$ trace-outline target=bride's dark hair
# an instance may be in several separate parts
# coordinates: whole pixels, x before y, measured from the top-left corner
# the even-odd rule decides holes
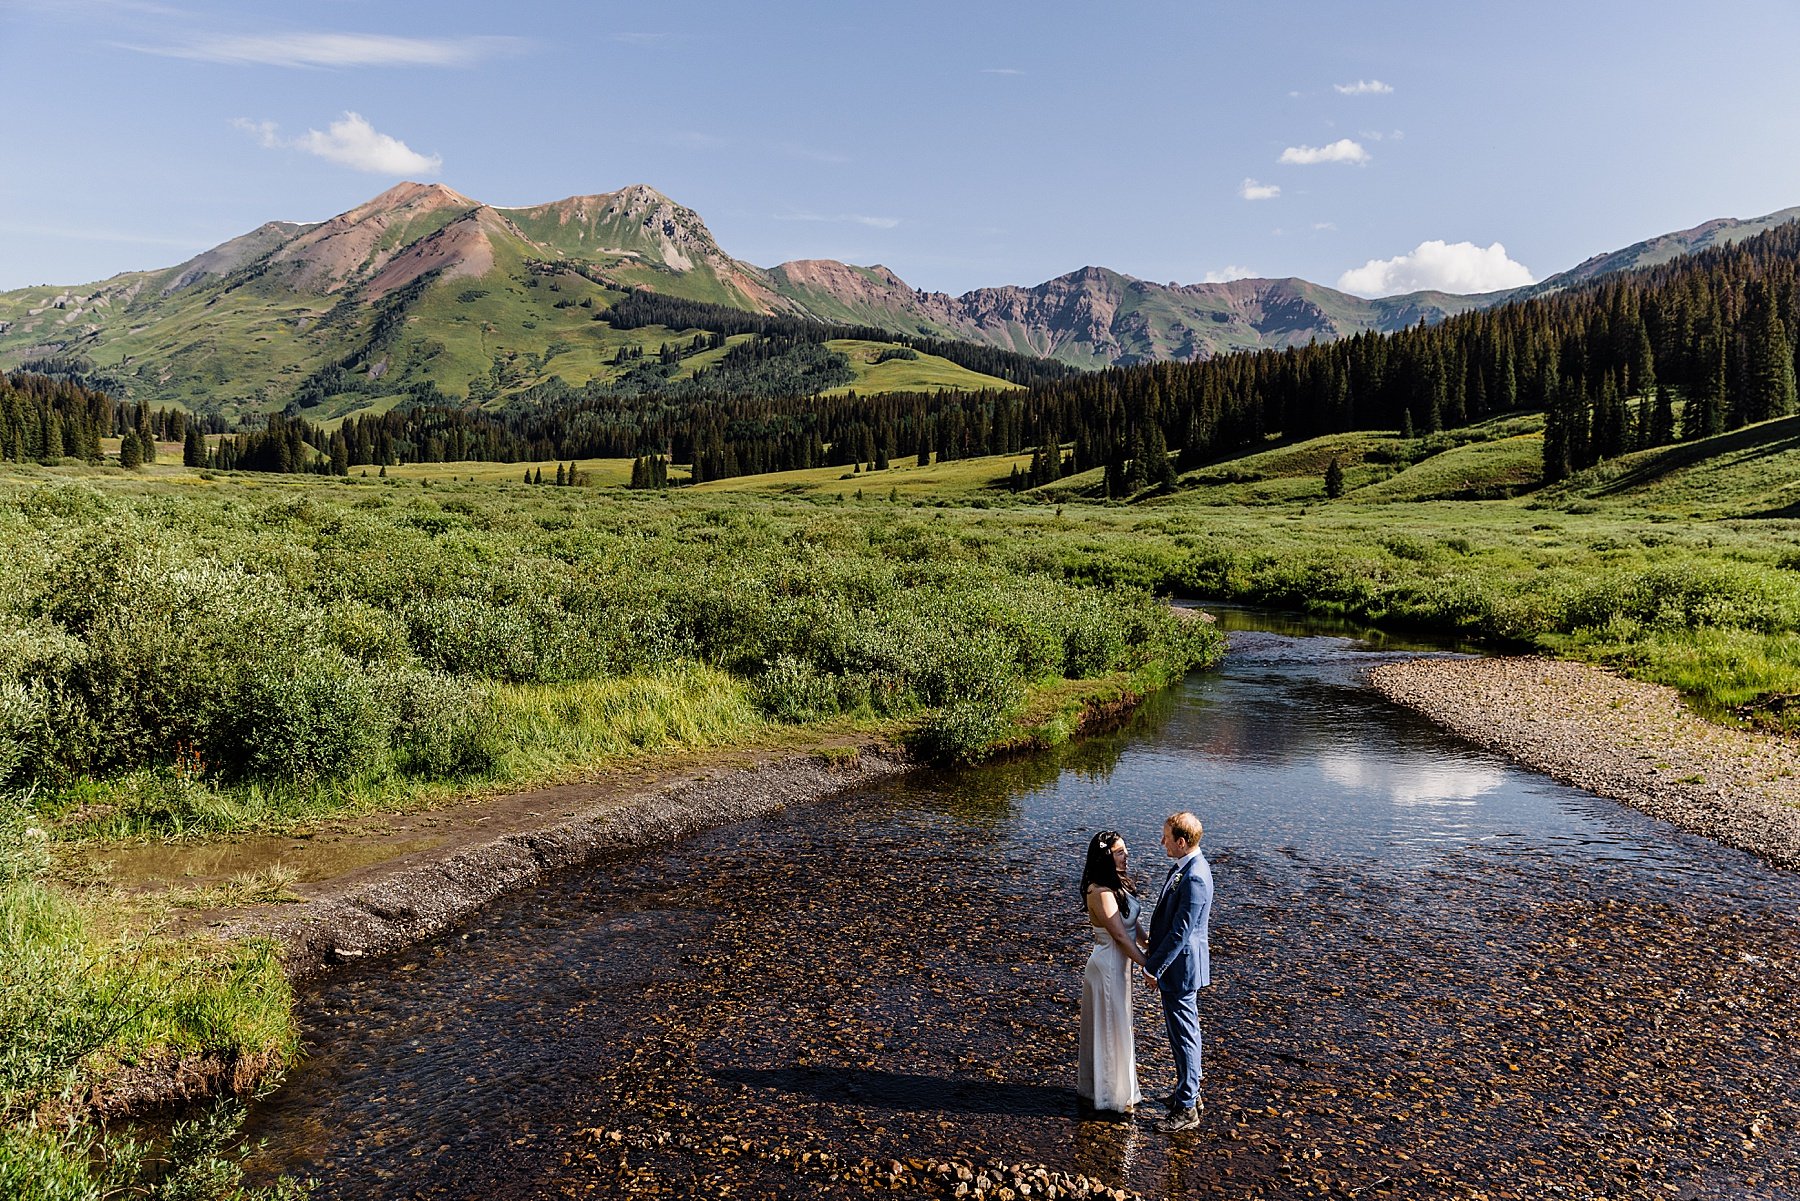
[[[1088,844],[1085,863],[1081,878],[1081,895],[1084,909],[1089,887],[1095,885],[1106,888],[1117,894],[1129,891],[1127,884],[1120,876],[1112,856],[1112,848],[1122,840],[1118,832],[1109,830],[1097,833]]]

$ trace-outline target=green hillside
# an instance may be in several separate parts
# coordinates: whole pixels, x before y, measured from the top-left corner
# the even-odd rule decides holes
[[[33,288],[0,296],[0,369],[51,357],[80,369],[126,400],[217,414],[230,421],[291,406],[316,423],[332,423],[419,397],[492,405],[555,378],[572,387],[619,382],[632,368],[631,356],[655,358],[667,344],[681,345],[680,359],[666,375],[677,382],[715,366],[744,336],[695,352],[686,346],[699,331],[654,326],[615,330],[605,313],[633,285],[650,285],[666,296],[742,308],[752,305],[708,235],[654,240],[643,234],[641,218],[558,205],[522,210],[475,210],[451,195],[413,192],[380,212],[348,214],[328,226],[302,227],[298,238],[246,265],[221,256],[219,273],[196,275],[192,266],[115,278],[91,289]],[[843,387],[861,392],[1009,387],[998,379],[886,344],[858,340],[833,347],[848,355],[854,380]],[[667,254],[686,267],[672,271],[658,256]]]
[[[894,344],[854,339],[834,339],[825,343],[828,347],[847,356],[857,379],[853,383],[826,391],[824,395],[839,395],[854,391],[860,394],[888,392],[997,389],[1011,389],[1019,386],[1004,380],[967,369],[938,356],[912,351]]]

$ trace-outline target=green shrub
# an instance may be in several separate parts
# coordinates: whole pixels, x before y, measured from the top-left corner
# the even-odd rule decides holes
[[[757,675],[754,695],[757,706],[777,721],[795,723],[817,720],[835,713],[839,707],[839,688],[832,678],[822,674],[809,662],[783,653]]]
[[[289,664],[260,665],[245,677],[236,704],[236,753],[226,757],[247,776],[309,783],[351,778],[381,767],[396,725],[394,713],[382,706],[371,682],[343,657],[321,654]]]
[[[1601,579],[1575,598],[1569,606],[1566,629],[1602,628],[1621,619],[1646,629],[1672,631],[1696,627],[1731,627],[1762,633],[1778,633],[1800,629],[1800,586],[1786,578],[1749,565],[1718,562],[1685,562],[1660,565],[1613,579]]]
[[[906,739],[909,749],[914,755],[933,762],[950,765],[972,762],[990,753],[993,744],[1009,731],[1008,707],[999,696],[952,702],[936,711]]]
[[[161,1149],[123,1134],[103,1132],[85,1125],[61,1126],[20,1125],[0,1130],[0,1195],[12,1201],[111,1201],[126,1197],[143,1197],[151,1201],[299,1201],[309,1195],[314,1183],[283,1178],[268,1186],[245,1187],[243,1165],[255,1148],[238,1145],[246,1110],[240,1102],[217,1102],[195,1117],[174,1122]]]
[[[383,707],[395,717],[394,766],[404,774],[432,778],[453,778],[485,774],[491,770],[502,752],[492,700],[486,691],[466,681],[454,680],[418,670],[378,679],[376,691]]]

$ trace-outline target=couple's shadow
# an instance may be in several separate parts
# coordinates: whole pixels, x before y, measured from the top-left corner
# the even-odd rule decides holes
[[[757,1089],[773,1089],[812,1096],[820,1101],[872,1105],[897,1110],[1009,1115],[1035,1117],[1076,1115],[1081,1106],[1077,1095],[1072,1088],[831,1067],[794,1067],[769,1069],[731,1068],[714,1071],[713,1078]]]

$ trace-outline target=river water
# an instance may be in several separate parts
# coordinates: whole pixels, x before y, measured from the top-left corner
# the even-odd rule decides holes
[[[1504,762],[1383,701],[1362,682],[1371,664],[1420,649],[1230,613],[1232,650],[1224,665],[1154,699],[1122,730],[1052,754],[908,778],[755,822],[612,858],[502,902],[436,943],[332,977],[302,998],[309,1055],[252,1118],[258,1169],[317,1177],[319,1198],[873,1195],[870,1185],[832,1176],[846,1160],[952,1158],[1038,1164],[1160,1197],[1529,1197],[1788,1198],[1800,1196],[1799,878]],[[1197,1135],[1161,1136],[1147,1122],[1084,1116],[1073,1093],[1081,967],[1091,941],[1075,886],[1085,840],[1099,827],[1124,831],[1142,893],[1161,880],[1160,819],[1181,807],[1200,814],[1215,877],[1214,986],[1202,994],[1207,1106]],[[1172,1080],[1154,994],[1139,993],[1139,1059],[1146,1097],[1165,1094]]]

